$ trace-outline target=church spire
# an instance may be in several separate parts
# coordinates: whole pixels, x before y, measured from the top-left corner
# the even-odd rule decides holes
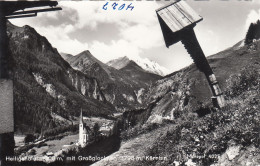
[[[79,122],[81,124],[83,124],[83,119],[82,110],[81,108],[81,112]]]

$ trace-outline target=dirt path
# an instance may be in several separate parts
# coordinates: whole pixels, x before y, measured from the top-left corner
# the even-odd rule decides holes
[[[134,163],[138,162],[140,160],[145,160],[147,156],[148,157],[146,153],[148,149],[152,148],[152,146],[157,140],[161,135],[167,131],[167,127],[163,127],[165,128],[160,128],[148,133],[144,134],[141,135],[136,138],[133,139],[122,143],[120,149],[116,152],[112,154],[104,159],[93,164],[92,166],[104,166],[123,165],[135,165]]]

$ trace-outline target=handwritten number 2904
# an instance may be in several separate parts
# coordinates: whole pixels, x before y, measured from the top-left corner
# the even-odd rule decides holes
[[[132,11],[134,9],[134,5],[133,7],[131,2],[127,7],[125,4],[125,3],[119,6],[119,4],[115,2],[111,5],[113,9],[114,10],[118,9],[119,10],[123,10],[125,7],[125,11],[126,10],[130,9]],[[103,6],[104,11],[105,10],[109,9],[108,8],[109,2],[105,2],[107,3]]]

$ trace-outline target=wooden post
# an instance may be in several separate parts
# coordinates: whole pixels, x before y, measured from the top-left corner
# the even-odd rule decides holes
[[[8,42],[7,44],[6,22],[5,16],[3,3],[0,3],[0,79],[6,78],[7,80],[8,76],[7,66],[8,62],[7,52]]]
[[[7,19],[16,18],[36,16],[38,12],[54,11],[58,10],[62,10],[62,8],[53,6],[57,6],[58,2],[56,1],[46,1],[32,2],[22,1],[24,2],[16,1],[5,1],[0,3],[0,166],[5,165],[9,166],[5,161],[6,157],[14,155],[14,144],[15,146],[14,137],[14,121],[13,98],[13,83],[12,79],[10,75],[11,67],[12,66],[8,67],[8,62],[10,58],[8,47],[7,28],[6,21]],[[17,12],[17,11],[26,9],[25,8],[43,7],[48,6],[52,8],[34,10],[30,10]]]
[[[220,108],[224,107],[225,103],[224,97],[214,74],[201,48],[194,32],[193,29],[188,29],[182,34],[186,34],[183,37],[182,42],[184,45],[186,49],[191,56],[199,70],[204,73],[208,82],[213,95],[212,100],[214,106],[218,108]]]
[[[176,1],[157,10],[156,10],[159,21],[163,34],[166,46],[167,47],[180,41],[183,43],[186,49],[191,56],[194,62],[200,71],[204,73],[209,84],[211,90],[213,94],[212,101],[214,106],[219,108],[224,107],[225,103],[224,98],[218,83],[214,74],[198,42],[195,34],[193,30],[197,23],[204,19],[196,13],[190,6],[183,1],[177,0]]]
[[[10,79],[8,67],[8,42],[6,28],[6,22],[3,3],[0,3],[0,164],[2,165],[6,165],[5,160],[7,156],[12,156],[14,153],[14,129],[13,108],[13,83],[11,79]]]

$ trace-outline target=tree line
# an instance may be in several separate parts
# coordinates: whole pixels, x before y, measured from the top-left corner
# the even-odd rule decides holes
[[[247,32],[245,40],[245,44],[248,45],[252,43],[254,39],[256,40],[260,38],[260,20],[259,20],[255,23],[251,23]]]

